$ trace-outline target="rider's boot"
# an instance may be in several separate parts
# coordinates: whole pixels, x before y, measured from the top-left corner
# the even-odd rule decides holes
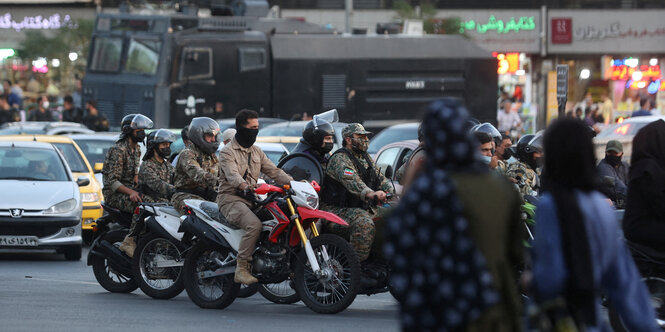
[[[127,235],[119,246],[119,250],[123,251],[128,257],[132,258],[135,250],[136,248],[136,244],[134,238],[134,237]]]
[[[361,263],[361,278],[360,283],[361,289],[371,289],[376,288],[378,284],[377,279],[371,274],[373,274],[371,270],[367,268],[367,262],[365,261]]]
[[[254,277],[251,273],[251,264],[249,261],[238,259],[234,277],[234,282],[243,284],[250,285],[258,282],[258,279]]]

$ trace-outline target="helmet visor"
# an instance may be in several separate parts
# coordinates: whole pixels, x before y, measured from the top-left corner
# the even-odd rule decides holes
[[[154,136],[152,141],[157,144],[166,142],[171,143],[175,142],[176,138],[174,134],[169,130],[165,129],[158,129],[158,130],[154,132]]]
[[[533,151],[534,152],[542,152],[543,150],[543,135],[542,131],[536,134],[533,139],[530,140],[528,144],[529,149]]]
[[[323,120],[329,123],[334,123],[339,121],[339,117],[338,113],[336,109],[334,109],[318,114],[314,115],[313,118],[315,126],[319,127],[317,126],[323,122],[319,120]]]
[[[147,117],[141,114],[136,114],[138,115],[135,115],[130,124],[130,128],[133,129],[149,129],[153,127],[153,121],[151,120]]]

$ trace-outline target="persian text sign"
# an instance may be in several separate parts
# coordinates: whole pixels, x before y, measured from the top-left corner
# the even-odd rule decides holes
[[[58,29],[66,27],[71,28],[77,28],[77,26],[71,19],[70,15],[64,15],[64,17],[57,13],[49,16],[43,16],[39,15],[35,16],[24,16],[23,18],[13,17],[11,13],[6,13],[0,17],[0,29],[12,29],[18,32],[25,29],[42,30]]]
[[[589,54],[618,53],[634,54],[643,53],[665,52],[665,21],[661,18],[665,17],[665,10],[659,9],[647,10],[550,10],[548,15],[551,25],[550,38],[548,38],[548,53],[585,53]],[[557,28],[561,28],[565,31],[558,32]]]

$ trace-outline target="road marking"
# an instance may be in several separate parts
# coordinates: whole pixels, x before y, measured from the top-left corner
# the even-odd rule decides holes
[[[98,285],[98,283],[92,282],[79,281],[71,280],[51,279],[48,279],[36,278],[32,277],[28,279],[43,281],[61,282],[68,283],[80,284],[93,285]]]

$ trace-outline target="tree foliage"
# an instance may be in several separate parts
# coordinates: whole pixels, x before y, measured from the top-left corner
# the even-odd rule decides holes
[[[435,18],[437,11],[433,3],[429,1],[424,1],[420,3],[420,12],[408,2],[404,0],[399,0],[394,3],[393,9],[398,13],[395,18],[401,21],[412,19],[423,20],[423,30],[428,34],[460,34],[460,20],[458,17],[444,18]]]
[[[86,59],[94,24],[94,20],[80,20],[75,23],[79,26],[73,29],[66,27],[60,29],[50,36],[45,35],[42,31],[36,30],[30,30],[26,32],[24,41],[21,43],[17,52],[19,57],[28,60],[33,60],[42,57],[49,59],[59,59],[62,61],[68,58],[69,52],[77,52],[80,59]]]

